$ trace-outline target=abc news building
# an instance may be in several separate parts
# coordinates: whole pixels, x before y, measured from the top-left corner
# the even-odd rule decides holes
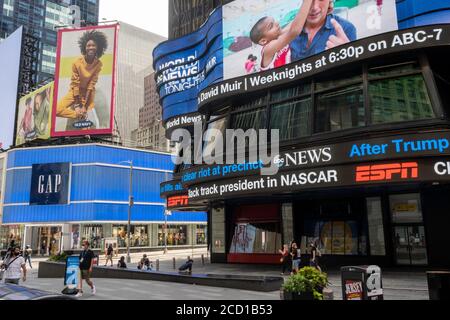
[[[208,210],[209,236],[212,261],[218,263],[278,264],[281,246],[295,240],[305,255],[311,240],[318,244],[328,266],[375,264],[382,266],[416,266],[449,267],[450,261],[444,239],[450,225],[448,210],[450,203],[450,124],[449,120],[450,64],[447,58],[450,52],[450,13],[441,2],[431,1],[426,8],[417,1],[406,1],[397,3],[398,29],[355,41],[276,69],[229,79],[215,79],[198,91],[198,113],[180,112],[181,116],[164,116],[166,123],[180,127],[188,122],[183,114],[204,116],[203,130],[216,129],[223,132],[227,129],[278,129],[280,133],[280,153],[272,160],[280,169],[275,176],[261,176],[261,161],[232,165],[181,165],[175,170],[174,180],[161,184],[161,193],[172,207],[182,210]],[[207,137],[203,147],[213,148],[215,140]],[[163,98],[163,112],[171,112],[171,107],[165,107]],[[157,64],[159,51],[157,47],[154,54]]]

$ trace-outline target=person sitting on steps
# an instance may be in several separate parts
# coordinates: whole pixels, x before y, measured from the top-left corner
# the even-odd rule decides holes
[[[188,259],[179,269],[179,271],[182,272],[192,273],[192,268],[194,261],[188,255]]]
[[[148,258],[146,254],[144,254],[142,259],[140,261],[138,265],[138,269],[140,270],[144,270],[144,268],[149,271],[152,271],[153,266],[151,261]]]

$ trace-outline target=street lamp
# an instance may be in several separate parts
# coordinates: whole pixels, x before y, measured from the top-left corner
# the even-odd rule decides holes
[[[127,263],[131,263],[130,249],[131,233],[131,209],[134,204],[134,197],[132,196],[133,192],[132,186],[133,184],[133,161],[131,160],[129,161],[124,161],[120,163],[127,163],[130,165],[129,186],[128,208],[128,216],[127,237]]]

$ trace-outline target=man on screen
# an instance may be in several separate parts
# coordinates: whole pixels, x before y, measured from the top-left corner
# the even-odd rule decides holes
[[[304,29],[298,37],[291,43],[292,57],[292,61],[297,61],[322,52],[329,49],[357,40],[357,32],[355,27],[351,22],[333,14],[334,8],[334,0],[314,0],[311,6]]]

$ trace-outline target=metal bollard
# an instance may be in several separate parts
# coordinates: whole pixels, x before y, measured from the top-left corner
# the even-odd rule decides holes
[[[177,258],[173,257],[173,269],[176,270],[176,259]]]
[[[160,262],[158,258],[156,261],[156,271],[159,271],[160,266]]]
[[[323,297],[325,301],[330,301],[334,300],[334,294],[333,290],[329,288],[325,288],[323,291]]]
[[[205,258],[203,254],[201,256],[202,262],[203,267],[205,264]]]

